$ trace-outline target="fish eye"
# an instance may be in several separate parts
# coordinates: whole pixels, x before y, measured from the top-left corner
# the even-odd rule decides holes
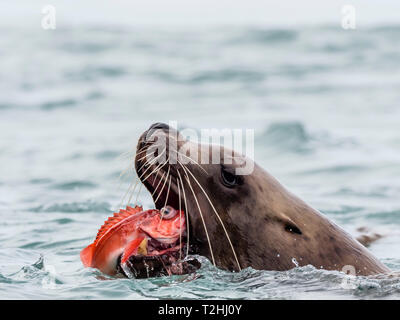
[[[172,207],[167,205],[168,206],[163,207],[160,211],[161,215],[163,218],[164,219],[170,219],[174,217],[175,217],[178,212],[178,211],[173,208]]]
[[[223,184],[227,187],[232,188],[236,186],[237,185],[241,184],[241,179],[233,173],[229,171],[224,167],[222,167],[221,170],[221,176]]]

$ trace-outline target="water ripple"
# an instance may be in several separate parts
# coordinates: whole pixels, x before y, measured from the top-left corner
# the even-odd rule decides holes
[[[77,190],[82,189],[93,188],[97,185],[89,181],[72,181],[70,182],[62,183],[54,185],[53,187],[60,190]]]
[[[85,202],[58,203],[49,205],[42,205],[38,207],[33,208],[29,211],[38,212],[54,212],[75,213],[91,212],[102,213],[110,213],[110,204],[106,202],[99,202],[87,201]]]

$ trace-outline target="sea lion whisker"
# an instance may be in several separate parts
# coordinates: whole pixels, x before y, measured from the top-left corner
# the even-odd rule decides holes
[[[138,151],[140,151],[144,149],[144,147],[138,150],[136,150],[136,147],[131,148],[133,149],[123,152],[117,156],[117,159],[121,160],[122,159],[131,159],[132,157],[132,156],[136,155]]]
[[[153,159],[149,161],[147,161],[136,171],[140,172],[146,164],[147,166],[148,164],[148,168],[143,172],[139,178],[142,178],[145,173],[151,168],[151,164],[152,164],[158,160],[158,158],[159,158],[163,155],[166,150],[166,148],[164,148],[162,152],[156,157]]]
[[[160,178],[158,183],[151,196],[153,197],[155,194],[159,186],[163,180],[164,176],[165,176],[165,172],[163,172],[162,176]]]
[[[195,160],[189,157],[183,153],[176,149],[175,151],[177,154],[179,159],[179,155],[184,157],[190,160],[191,161],[192,161],[197,165],[198,165],[200,169],[204,171],[204,174],[205,172],[208,176],[208,172]],[[170,140],[173,140],[177,143],[180,141],[174,138],[176,137],[169,137]]]
[[[134,206],[136,207],[139,196],[143,185],[144,184],[140,184],[138,193],[135,201]]]
[[[185,171],[186,179],[191,190],[196,203],[199,210],[200,215],[203,225],[206,235],[209,247],[212,260],[214,266],[216,266],[212,247],[208,232],[203,215],[202,211],[197,198],[193,189],[190,182],[190,178],[186,172],[184,166],[181,164],[183,170]]]
[[[206,197],[213,210],[217,217],[223,229],[231,248],[235,259],[238,266],[239,271],[241,271],[241,267],[236,254],[235,250],[228,233],[223,222],[210,199],[208,195],[205,191],[204,189],[190,170],[186,166],[186,169],[190,174],[193,178],[202,191]]]
[[[121,206],[125,198],[129,193],[130,192],[133,185],[133,181],[137,181],[135,182],[135,186],[133,190],[135,190],[136,186],[138,182],[137,176],[135,179],[131,181],[126,192],[124,194],[119,205],[119,207]],[[120,189],[122,184],[123,183],[122,178],[129,170],[131,168],[130,166],[131,162],[126,169],[122,171],[118,178],[119,182],[118,189]],[[134,170],[133,171],[134,173]]]
[[[183,195],[185,207],[186,220],[187,226],[190,226],[189,225],[189,219],[188,208],[186,198],[186,194],[182,178],[180,174],[179,169],[177,169],[177,173],[179,177],[180,183],[182,186]],[[186,239],[187,237],[187,241],[186,256],[190,255],[189,254],[190,239],[189,232],[189,227],[188,227],[186,229],[187,234]]]
[[[131,198],[133,194],[135,190],[139,180],[136,177],[135,179],[131,181],[129,186],[127,190],[123,196],[119,204],[118,208],[121,208],[122,204],[123,204],[125,199],[130,192],[132,195],[129,197]],[[132,191],[133,182],[135,181],[135,185]]]
[[[171,174],[169,178],[169,183],[167,193],[165,202],[164,207],[168,204],[167,203],[169,195],[171,184]]]
[[[131,194],[128,199],[128,204],[130,203],[132,199],[136,189],[137,185],[140,180],[140,177],[136,177],[135,180],[136,182],[134,187],[131,193]],[[132,187],[132,182],[130,186],[128,189],[127,193],[130,192],[130,188]],[[125,199],[125,198],[127,194],[125,194],[122,200]],[[140,188],[139,191],[138,196],[140,193]],[[136,199],[135,206],[137,202],[137,201]],[[144,151],[146,151],[145,149]]]
[[[180,183],[178,179],[176,179],[177,181],[178,193],[178,197],[179,209],[178,207],[179,213],[179,226],[180,224],[179,233],[179,260],[183,259],[182,258],[182,222],[181,205],[181,198],[180,187]]]
[[[155,169],[151,174],[156,174],[154,180],[155,181],[156,181],[159,174],[161,170],[161,168],[158,168],[158,165]],[[149,176],[147,178],[143,180],[143,182],[146,181]]]
[[[126,169],[125,169],[120,173],[119,178],[120,179],[132,168],[134,172],[134,164],[136,160],[135,160],[138,155],[148,150],[147,146],[146,146],[138,150],[140,151],[135,153],[134,151],[129,151],[125,153],[122,153],[128,155],[130,160],[128,165]],[[132,156],[129,154],[133,153]],[[140,160],[142,160],[141,158]]]
[[[120,179],[125,175],[132,169],[133,169],[133,166],[131,166],[132,162],[130,162],[127,167],[126,169],[122,170],[118,178]]]
[[[126,197],[131,191],[132,185],[133,185],[133,181],[132,180],[127,190],[123,196],[120,202],[119,207],[122,205]],[[131,198],[132,198],[137,186],[139,178],[135,178],[135,185],[132,191],[132,195],[129,198],[128,204],[129,203]],[[131,162],[130,163],[127,169],[123,170],[127,172],[129,170]],[[123,175],[123,173],[121,173],[119,177],[121,180],[121,178]],[[122,181],[120,181],[120,187],[122,183]]]
[[[157,200],[154,200],[155,205],[157,201],[158,200],[162,193],[162,191],[163,191],[169,176],[170,170],[170,166],[168,166],[168,170],[167,175],[165,179],[164,183],[156,199]]]
[[[127,201],[128,204],[132,202],[131,201],[133,197],[136,187],[140,180],[136,178],[136,180],[135,178],[136,182],[135,186],[128,199],[128,203]]]
[[[131,168],[133,172],[134,171],[134,167],[135,157],[131,157],[133,158],[130,160],[126,169],[122,170],[118,178],[118,180],[120,180],[119,188],[121,186],[122,182],[121,180],[123,176],[127,174]]]
[[[148,146],[146,145],[144,146],[135,152],[135,150],[132,151],[133,154],[134,152],[135,157],[136,156],[144,152],[145,152],[145,151]],[[131,151],[127,151],[126,153],[128,156],[131,152]]]
[[[161,163],[158,165],[156,167],[147,177],[143,179],[143,182],[147,180],[149,177],[155,173],[158,173],[163,166],[165,166],[166,162],[165,163]]]
[[[139,154],[144,153],[142,152],[148,151],[152,148],[158,149],[157,148],[157,146],[153,145],[151,145],[151,146],[147,148],[141,152]],[[137,154],[136,155],[133,161],[138,161],[138,162],[146,158],[147,156],[147,154],[144,156],[138,159],[135,158],[139,155]]]
[[[152,147],[152,146],[149,147],[146,145],[144,146],[136,152],[135,156],[136,154],[136,156],[144,152],[148,149]]]
[[[144,171],[139,177],[135,179],[136,181],[135,185],[128,200],[128,202],[129,204],[135,192],[138,182],[143,175],[147,172],[150,167]],[[120,208],[127,195],[129,194],[132,187],[133,182],[132,181],[127,191],[124,195],[119,206]],[[151,162],[155,162],[156,161],[158,157],[162,156],[163,151],[159,156],[151,160]],[[141,185],[140,183],[140,187],[137,198],[136,197],[135,205],[136,205],[138,197],[140,193],[141,189]],[[164,151],[166,150],[165,148]]]
[[[202,170],[203,170],[204,173],[208,175],[208,173],[197,161],[193,159],[178,151],[176,151],[178,155],[183,156],[188,159],[192,161]],[[177,161],[179,161],[178,159]]]
[[[154,173],[156,173],[155,180],[155,182],[159,174],[161,168],[158,168],[158,165],[155,170],[148,176],[147,177],[146,179],[143,180],[143,182],[147,180],[148,177],[152,175]],[[160,181],[161,183],[161,180]],[[158,185],[157,186],[158,188]]]
[[[164,205],[164,209],[166,207],[169,196],[171,184],[171,174],[169,177],[169,183],[166,197]],[[159,226],[162,222],[164,215],[164,214],[163,210],[160,211],[161,215],[161,218],[159,224]]]

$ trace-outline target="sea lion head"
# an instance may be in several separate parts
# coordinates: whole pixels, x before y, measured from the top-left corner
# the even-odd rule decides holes
[[[188,140],[176,130],[165,124],[156,123],[143,133],[137,145],[136,170],[141,180],[152,195],[156,208],[162,208],[167,204],[177,209],[179,205],[189,216],[189,243],[195,252],[206,256],[219,267],[230,270],[236,270],[249,266],[264,268],[267,253],[265,249],[266,243],[262,241],[266,233],[272,237],[277,233],[287,232],[301,234],[300,229],[288,218],[275,214],[278,208],[279,183],[249,158],[232,150],[219,145],[203,144]],[[277,248],[273,251],[274,256],[279,255]],[[157,155],[164,160],[156,161]],[[245,168],[252,168],[243,174]],[[278,231],[276,224],[282,224]],[[272,224],[273,228],[268,228],[267,224]],[[145,153],[152,157],[146,157]]]
[[[167,205],[183,210],[187,216],[188,232],[186,240],[191,253],[196,253],[205,256],[218,267],[229,270],[240,270],[250,266],[256,269],[275,270],[287,270],[297,266],[310,264],[319,268],[340,270],[344,265],[355,265],[359,273],[379,272],[386,269],[357,242],[350,236],[314,209],[288,191],[273,177],[251,159],[242,154],[220,145],[199,143],[186,138],[184,134],[163,123],[155,123],[141,135],[137,145],[135,165],[138,176],[152,196],[156,207],[160,209]]]

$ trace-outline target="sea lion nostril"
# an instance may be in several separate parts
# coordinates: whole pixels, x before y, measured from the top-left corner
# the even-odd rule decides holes
[[[169,128],[169,126],[167,124],[158,122],[153,124],[152,124],[149,129],[154,129],[152,130],[159,129],[164,129],[168,130]]]

